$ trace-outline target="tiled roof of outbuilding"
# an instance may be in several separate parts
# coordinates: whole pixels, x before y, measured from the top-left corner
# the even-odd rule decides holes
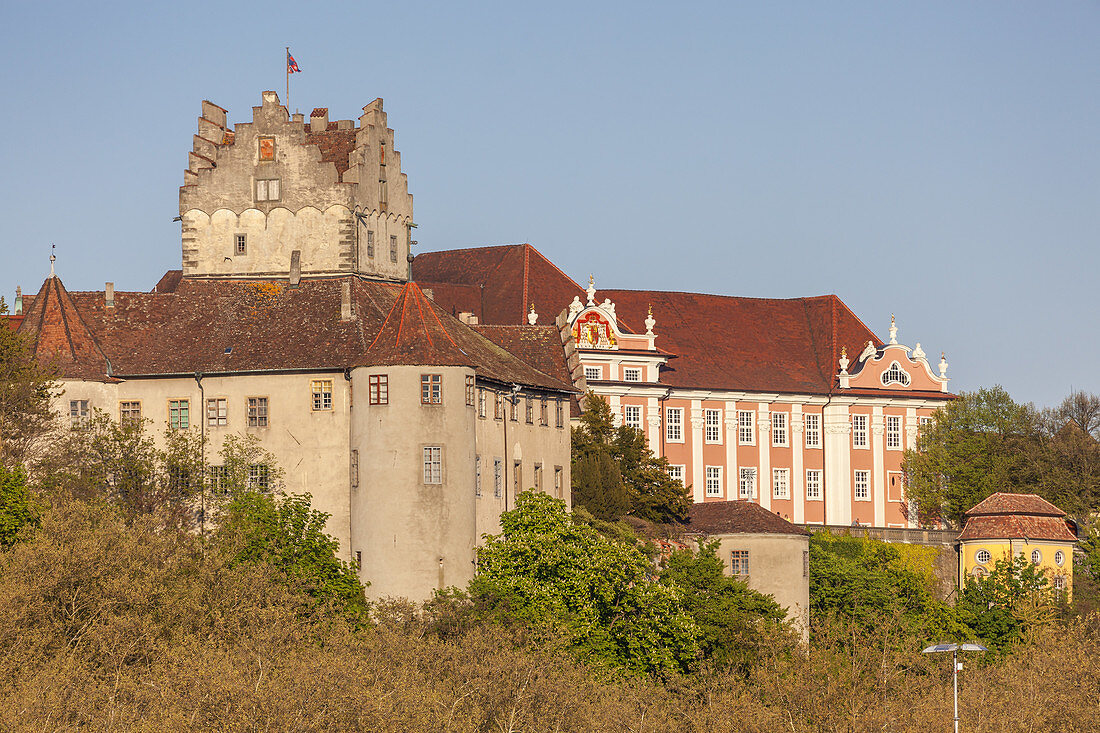
[[[684,526],[685,532],[710,536],[728,534],[780,534],[809,536],[810,532],[785,520],[759,505],[749,501],[720,501],[714,502],[695,503],[689,511],[689,520]]]
[[[999,492],[991,495],[963,514],[968,517],[991,515],[1022,514],[1029,515],[1063,517],[1066,513],[1053,504],[1034,494],[1024,494]]]
[[[39,350],[52,351],[66,333],[77,333],[72,357],[60,364],[62,376],[107,380],[107,356],[114,377],[272,370],[335,370],[361,365],[383,364],[472,365],[483,378],[559,391],[573,391],[570,385],[543,373],[483,337],[423,297],[417,287],[350,278],[303,280],[297,289],[276,281],[183,279],[172,293],[115,292],[114,307],[107,307],[103,292],[71,293],[67,322],[84,324],[84,330],[68,328],[55,316],[27,318],[19,330],[35,337]],[[341,321],[342,290],[346,283],[350,291],[353,319]],[[49,305],[49,280],[34,305],[43,309]]]
[[[1067,524],[1064,512],[1056,506],[1036,495],[999,492],[988,497],[965,513],[966,522],[958,540],[1023,538],[1065,541],[1074,541],[1077,537]]]

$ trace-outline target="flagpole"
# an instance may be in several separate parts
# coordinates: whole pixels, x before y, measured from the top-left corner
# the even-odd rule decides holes
[[[289,51],[289,47],[286,47],[286,59],[283,61],[286,68],[286,107],[289,115],[290,104],[289,103],[289,81],[290,67],[289,62],[290,56]]]

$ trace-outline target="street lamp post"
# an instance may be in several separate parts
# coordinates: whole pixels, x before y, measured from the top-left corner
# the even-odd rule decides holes
[[[958,687],[958,672],[962,666],[957,657],[959,651],[988,651],[988,649],[978,644],[968,643],[959,644],[955,643],[941,644],[929,646],[921,651],[926,654],[951,651],[952,655],[953,665],[954,715],[954,732],[959,733]]]

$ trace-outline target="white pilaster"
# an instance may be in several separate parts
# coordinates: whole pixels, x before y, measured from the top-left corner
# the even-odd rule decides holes
[[[906,408],[905,427],[905,443],[906,449],[915,450],[917,446],[917,439],[919,428],[919,420],[916,409],[917,408],[911,407]],[[907,528],[916,528],[919,526],[915,515],[916,502],[911,501],[908,496],[903,494],[904,499],[907,503]]]
[[[703,459],[703,439],[704,419],[701,399],[692,399],[691,403],[690,416],[692,451],[692,460],[691,473],[693,484],[694,501],[699,504],[705,500],[705,483]]]
[[[646,421],[647,427],[647,438],[649,447],[658,458],[664,455],[661,449],[660,431],[662,426],[662,417],[660,413],[660,405],[657,397],[649,397],[647,401],[647,417]]]
[[[757,471],[759,504],[766,509],[771,510],[772,485],[771,466],[770,462],[771,452],[771,427],[769,405],[762,403],[758,405],[757,418],[757,426],[758,432],[757,437],[759,461]]]
[[[622,415],[621,397],[617,394],[612,394],[607,397],[609,403],[613,426],[617,428],[623,424]]]
[[[827,405],[823,411],[823,421],[825,460],[825,470],[822,490],[825,504],[825,523],[831,525],[850,525],[852,518],[851,456],[850,435],[851,427],[848,405]]]
[[[724,417],[726,466],[725,471],[726,493],[726,500],[739,499],[739,470],[737,460],[738,435],[737,430],[737,407],[735,401],[726,401],[725,406]]]
[[[884,442],[884,418],[882,406],[878,405],[872,407],[871,426],[871,439],[873,459],[872,481],[873,519],[874,527],[885,527],[885,519],[886,496],[885,491]]]
[[[804,448],[804,422],[801,404],[794,404],[791,409],[790,426],[790,435],[792,458],[790,489],[792,493],[793,503],[793,522],[798,525],[805,522],[805,494],[804,483],[805,477],[803,452]]]

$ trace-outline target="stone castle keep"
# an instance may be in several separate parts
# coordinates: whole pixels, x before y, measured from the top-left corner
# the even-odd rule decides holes
[[[179,198],[182,223],[182,270],[185,277],[223,277],[227,276],[288,277],[292,272],[313,276],[356,274],[391,280],[407,280],[414,205],[380,98],[365,106],[359,120],[329,121],[327,108],[314,109],[307,121],[301,114],[289,115],[275,92],[263,92],[261,106],[252,108],[252,120],[229,128],[226,109],[204,100]]]

